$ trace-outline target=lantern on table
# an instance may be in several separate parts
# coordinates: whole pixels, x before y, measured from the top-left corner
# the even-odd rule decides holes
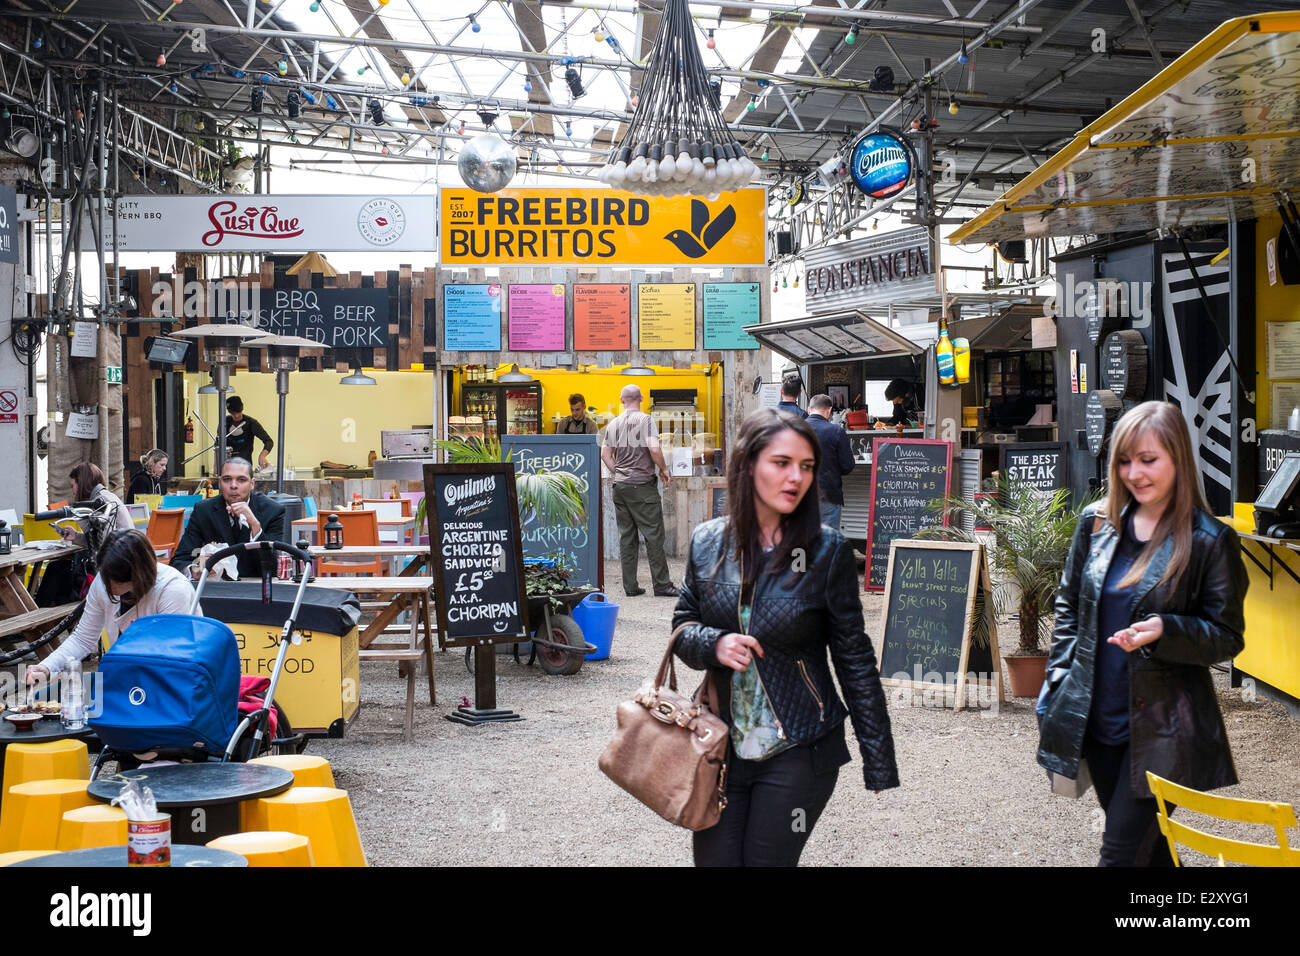
[[[343,527],[336,514],[330,514],[328,520],[323,529],[324,539],[324,547],[328,550],[337,550],[343,548]]]
[[[0,519],[0,555],[6,555],[11,554],[12,550],[11,546],[12,536],[12,531],[5,520]]]

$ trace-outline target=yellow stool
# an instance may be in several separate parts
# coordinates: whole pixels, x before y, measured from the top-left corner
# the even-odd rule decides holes
[[[315,865],[322,867],[347,866],[365,866],[366,862],[347,793],[342,789],[319,787],[293,787],[282,794],[245,802],[243,806],[244,827],[251,830],[282,831],[304,835],[309,839]]]
[[[89,779],[89,766],[87,746],[82,740],[64,739],[45,743],[11,743],[5,751],[3,778],[0,788],[0,792],[7,793],[13,785],[40,780],[61,779]]]
[[[94,805],[96,801],[87,793],[88,781],[72,779],[54,779],[17,784],[11,788],[0,812],[0,852],[31,849],[42,849],[56,845],[63,814],[68,810]]]
[[[56,845],[59,851],[64,851],[111,846],[125,846],[127,842],[127,816],[120,808],[100,803],[67,811],[63,814]]]
[[[265,764],[290,771],[294,777],[294,786],[307,786],[335,788],[335,783],[329,762],[318,756],[302,754],[271,755],[255,758],[247,762],[254,764]]]
[[[248,861],[250,867],[310,867],[314,865],[310,842],[306,836],[281,831],[251,831],[223,836],[208,843],[207,847],[225,850],[244,856]]]
[[[20,862],[37,857],[53,854],[58,851],[50,850],[21,850],[1,853],[0,854],[0,867],[6,867],[12,864]]]

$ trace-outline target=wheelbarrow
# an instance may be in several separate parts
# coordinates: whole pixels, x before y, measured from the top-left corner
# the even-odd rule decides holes
[[[545,673],[553,675],[569,675],[577,673],[582,667],[585,655],[596,652],[596,647],[586,641],[582,631],[570,611],[594,590],[583,588],[569,591],[528,595],[529,608],[531,651],[526,662],[521,660],[520,643],[513,644],[515,662],[531,664],[535,661]],[[470,648],[466,648],[465,662],[468,672],[473,673],[473,659]],[[563,606],[563,611],[557,611],[553,606],[553,600]]]

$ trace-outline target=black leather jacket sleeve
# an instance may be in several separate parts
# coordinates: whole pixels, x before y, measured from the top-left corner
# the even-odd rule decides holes
[[[672,617],[672,627],[675,631],[684,624],[689,624],[678,637],[674,653],[689,667],[700,670],[719,665],[715,654],[717,641],[728,632],[723,629],[702,624],[697,590],[698,584],[695,549],[695,539],[693,538],[682,584],[679,589],[679,600]]]
[[[867,788],[876,791],[900,786],[890,723],[873,648],[865,630],[861,601],[857,591],[857,572],[852,547],[847,540],[840,539],[831,557],[826,594],[831,626],[829,645],[832,662],[846,701],[863,760],[864,779]]]
[[[1194,585],[1200,612],[1196,614],[1159,613],[1163,623],[1162,637],[1151,645],[1151,656],[1157,659],[1182,664],[1207,666],[1234,657],[1244,649],[1244,598],[1248,585],[1248,577],[1241,555],[1240,540],[1235,532],[1223,525],[1223,530],[1204,556],[1204,571],[1201,581]]]
[[[1085,509],[1079,518],[1054,601],[1054,625],[1053,638],[1046,666],[1049,683],[1054,669],[1061,668],[1068,669],[1073,660],[1078,631],[1078,605],[1082,574],[1088,557],[1097,509],[1093,506]]]

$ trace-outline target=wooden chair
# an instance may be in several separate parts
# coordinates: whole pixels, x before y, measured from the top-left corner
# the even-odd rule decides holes
[[[1300,867],[1300,849],[1289,847],[1285,828],[1298,826],[1295,811],[1289,804],[1217,796],[1190,789],[1173,783],[1148,771],[1146,776],[1157,803],[1159,828],[1168,841],[1175,866],[1182,866],[1176,847],[1180,845],[1215,858],[1255,866]],[[1273,826],[1277,845],[1236,840],[1211,834],[1174,820],[1167,813],[1166,800],[1177,807],[1217,819]]]
[[[329,520],[331,514],[336,515],[343,527],[343,541],[345,546],[376,546],[380,543],[376,511],[370,510],[342,510],[335,512],[321,512],[317,514],[317,541],[323,545],[326,539],[324,529]],[[362,575],[385,576],[384,558],[377,557],[369,560],[337,561],[327,561],[323,558],[318,561],[317,574],[323,576],[358,576]]]
[[[165,554],[160,557],[168,562],[178,545],[182,535],[186,514],[185,510],[181,508],[159,509],[151,512],[145,534],[155,549],[164,550]]]

